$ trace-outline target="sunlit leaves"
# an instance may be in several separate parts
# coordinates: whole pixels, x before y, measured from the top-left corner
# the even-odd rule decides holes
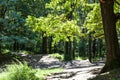
[[[120,5],[115,2],[114,7],[114,12],[116,13],[120,13]],[[120,1],[118,0],[116,1],[120,3]]]
[[[92,8],[94,9],[90,11],[87,16],[85,20],[84,25],[87,29],[88,31],[87,32],[88,34],[92,32],[94,32],[94,36],[99,37],[104,36],[102,35],[103,33],[102,20],[100,12],[100,8],[99,4],[93,4],[96,5]]]
[[[48,15],[49,16],[45,17],[36,18],[32,16],[28,16],[27,20],[26,21],[27,23],[26,24],[30,26],[31,28],[32,26],[33,31],[45,32],[44,36],[53,36],[53,43],[61,41],[61,40],[68,41],[68,36],[72,42],[73,40],[74,39],[80,36],[80,31],[79,26],[78,26],[76,21],[72,20],[70,21],[61,19],[64,17],[60,16],[56,16]]]

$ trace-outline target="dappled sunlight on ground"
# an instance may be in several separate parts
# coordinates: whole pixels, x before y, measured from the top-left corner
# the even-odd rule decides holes
[[[27,62],[28,60],[29,65],[33,67],[34,68],[42,68],[40,69],[45,68],[64,68],[64,71],[57,73],[52,74],[47,76],[46,79],[47,80],[87,80],[89,78],[94,77],[98,74],[100,70],[104,65],[104,63],[103,62],[91,63],[90,64],[89,60],[80,60],[64,61],[60,61],[59,59],[55,59],[51,57],[49,56],[51,55],[34,55],[30,56],[30,55],[28,56],[27,54],[26,58],[24,55],[24,58]]]

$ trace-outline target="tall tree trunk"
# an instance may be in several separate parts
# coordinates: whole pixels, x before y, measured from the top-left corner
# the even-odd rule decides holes
[[[92,45],[91,33],[89,33],[88,40],[88,57],[90,62],[92,62],[92,47],[91,49]]]
[[[65,44],[65,49],[64,56],[64,60],[68,60],[69,56],[70,58],[69,53],[69,42],[66,41]]]
[[[101,73],[108,71],[113,69],[120,68],[120,55],[118,41],[116,29],[116,16],[115,16],[113,7],[114,5],[114,0],[105,0],[104,2],[100,2],[101,10],[103,24],[104,30],[105,39],[106,43],[106,61],[105,65],[102,70]]]
[[[71,53],[72,55],[71,56],[73,61],[75,58],[75,40],[74,40],[71,45],[72,46],[71,50],[72,49]]]
[[[70,41],[66,41],[65,44],[65,49],[64,56],[64,60],[72,60],[72,46],[71,48],[72,43],[69,38],[68,36],[68,40]]]
[[[0,18],[4,19],[5,18],[6,8],[4,5],[0,5]],[[3,22],[0,21],[0,38],[1,36],[2,32],[4,25],[3,27]],[[2,50],[2,46],[1,45],[2,41],[0,40],[0,57],[2,55],[2,51],[1,50]]]
[[[52,52],[52,37],[53,36],[49,37],[48,48],[49,51],[48,52],[50,55]]]
[[[86,56],[86,52],[85,47],[86,49],[85,45],[85,41],[86,43],[85,39],[81,38],[81,41],[79,41],[79,57],[82,57],[80,56],[85,57]],[[88,53],[88,52],[87,51],[87,53]]]
[[[102,39],[98,39],[98,51],[99,57],[102,57],[103,58],[102,50],[103,44],[102,43]]]
[[[48,53],[47,50],[47,36],[44,36],[45,32],[43,32],[42,37],[42,54],[47,54]]]
[[[2,53],[2,45],[1,47],[2,40],[0,38],[0,57]],[[1,38],[2,30],[2,23],[0,21],[0,36]]]
[[[94,39],[92,45],[92,54],[93,56],[91,57],[95,58],[96,56],[96,39]]]
[[[1,21],[0,24],[0,36],[1,38],[2,30],[2,26],[3,28]],[[0,38],[0,56],[2,52],[1,50],[2,46],[1,47],[2,40]],[[1,17],[0,16],[0,18],[1,18]]]
[[[18,41],[14,40],[13,49],[15,51],[17,50],[17,46],[16,48],[17,44],[17,42]]]

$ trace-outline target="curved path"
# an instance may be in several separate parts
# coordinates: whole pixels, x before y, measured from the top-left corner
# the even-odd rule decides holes
[[[76,68],[66,69],[62,72],[60,73],[56,73],[49,76],[48,76],[46,80],[86,80],[90,78],[94,77],[98,74],[100,70],[103,66],[104,65],[92,65],[94,66],[82,67],[83,68],[79,67],[81,68]]]
[[[62,62],[57,59],[51,58],[50,55],[29,55],[28,57],[27,55],[27,59],[25,56],[26,61],[28,61],[29,65],[32,66],[34,67],[32,68],[55,68],[59,67],[64,68],[64,71],[57,73],[52,74],[46,77],[46,80],[88,80],[86,79],[91,78],[97,75],[102,67],[104,66],[104,63],[102,62],[98,62],[93,64],[91,63],[87,60],[75,60],[64,62]]]

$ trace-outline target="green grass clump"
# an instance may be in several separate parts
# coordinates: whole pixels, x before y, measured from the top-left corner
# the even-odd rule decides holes
[[[21,62],[20,64],[16,64],[8,65],[6,69],[5,68],[4,73],[3,71],[0,75],[0,80],[38,80],[40,79],[35,76],[36,72],[36,71],[29,67],[28,67],[27,63],[22,64]]]
[[[62,54],[56,53],[54,53],[50,55],[53,59],[54,58],[58,59],[62,61],[64,60],[64,55]]]
[[[53,58],[59,59],[60,61],[64,61],[64,54],[54,53],[49,55]],[[77,56],[76,58],[75,56],[75,60],[85,60],[89,58],[85,57],[81,57]]]
[[[75,60],[85,60],[89,58],[86,57],[75,57]]]
[[[22,63],[16,64],[8,65],[6,69],[5,68],[1,74],[0,72],[0,80],[45,80],[45,77],[50,74],[53,73],[62,71],[64,70],[60,68],[52,69],[32,69],[32,68],[28,66],[26,62],[25,61],[22,65]]]

